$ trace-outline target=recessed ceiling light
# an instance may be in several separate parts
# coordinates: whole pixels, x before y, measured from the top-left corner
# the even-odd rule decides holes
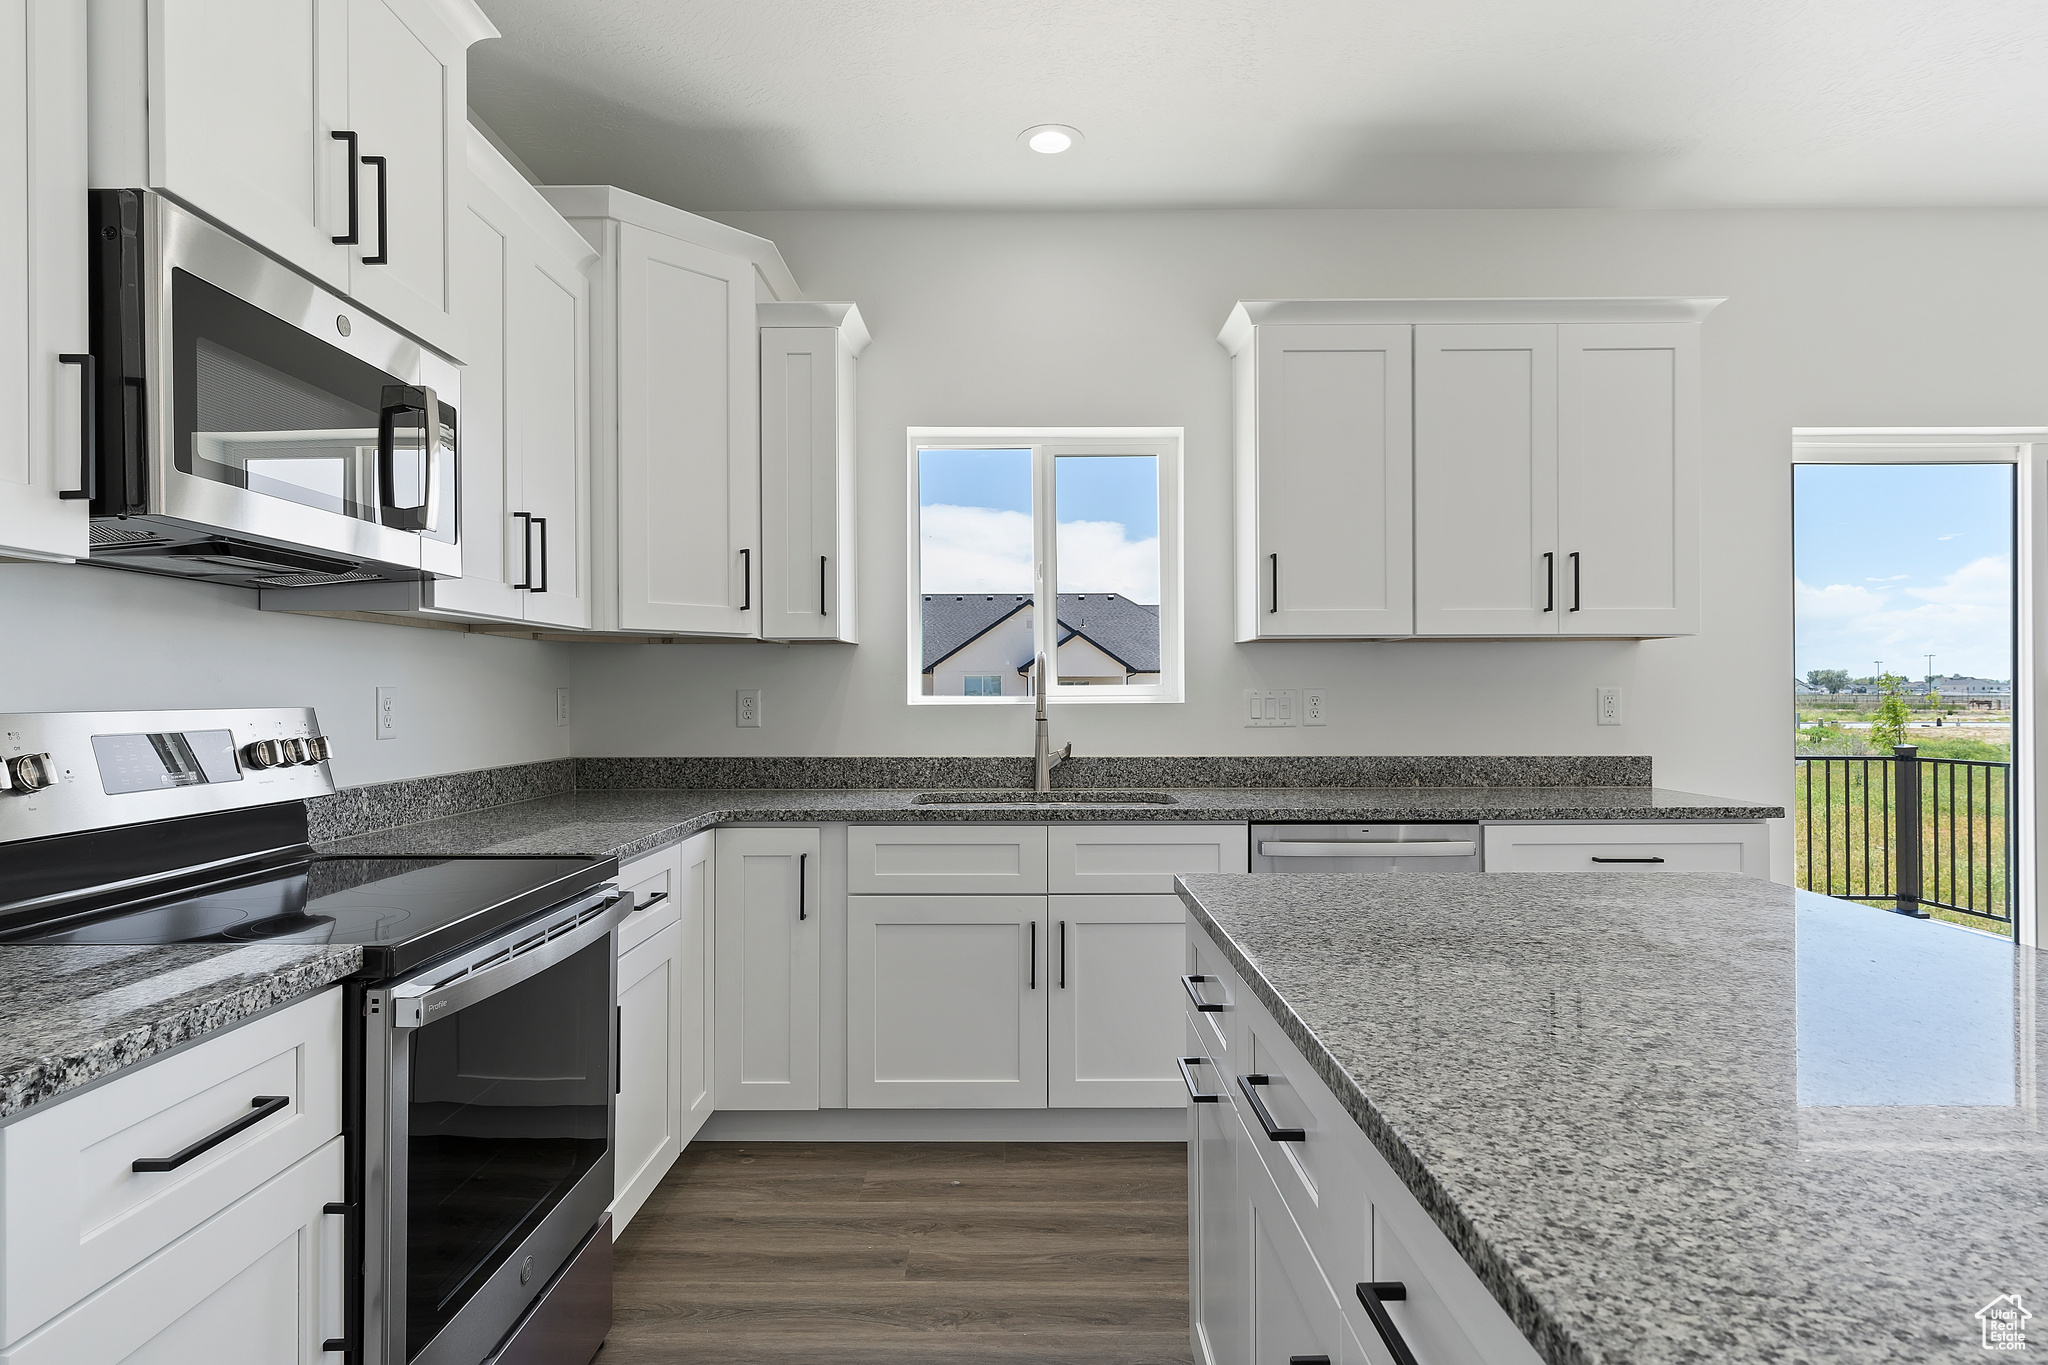
[[[1044,124],[1027,128],[1020,136],[1020,140],[1033,151],[1048,155],[1065,152],[1082,141],[1082,134],[1070,125]]]

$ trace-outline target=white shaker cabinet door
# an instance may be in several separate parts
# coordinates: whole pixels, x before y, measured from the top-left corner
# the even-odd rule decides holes
[[[1436,636],[1556,635],[1569,603],[1557,542],[1557,326],[1531,325],[1422,325],[1415,328],[1416,558],[1416,632]]]
[[[1050,1107],[1178,1107],[1185,1102],[1185,1088],[1174,1059],[1183,1043],[1185,994],[1179,978],[1184,951],[1184,907],[1175,894],[1152,895],[1060,895],[1049,898],[1050,944],[1048,1011],[1048,1103]]]
[[[712,1114],[714,1097],[712,933],[715,835],[708,831],[686,840],[679,850],[680,868],[678,885],[683,1000],[678,1029],[677,1074],[682,1110],[680,1141],[686,1145]]]
[[[350,123],[350,9],[362,0],[151,0],[147,44],[148,106],[132,113],[147,120],[149,181],[332,287],[351,293],[351,260],[375,249],[375,183],[361,184],[354,221],[357,242],[350,244],[349,178],[361,172],[351,162],[349,141],[334,134],[360,130]],[[95,91],[96,102],[112,93]]]
[[[772,304],[761,307],[764,318],[847,311],[840,326],[763,325],[760,332],[763,634],[770,639],[855,641],[855,445],[852,414],[855,355],[867,338],[856,309],[834,304]]]
[[[614,1239],[622,1232],[679,1154],[682,1104],[676,1066],[685,998],[681,923],[673,920],[618,958],[618,1093],[616,1101]]]
[[[465,187],[466,53],[470,43],[490,32],[486,22],[463,6],[437,4],[430,0],[348,0],[348,114],[364,158],[382,157],[382,165],[367,160],[355,168],[360,205],[359,244],[350,248],[348,292],[367,307],[457,359],[466,359],[453,289],[455,243]],[[447,15],[473,19],[466,32],[458,32]]]
[[[514,444],[519,475],[517,511],[525,512],[515,536],[527,548],[524,611],[526,621],[568,628],[587,628],[591,611],[587,548],[589,451],[588,392],[589,281],[582,269],[592,253],[564,249],[583,240],[564,224],[556,223],[560,231],[545,237],[532,233],[508,283],[508,313],[513,323],[507,376],[513,386]],[[536,194],[532,211],[546,210]]]
[[[1642,636],[1694,633],[1698,628],[1698,531],[1699,327],[1688,324],[1567,324],[1559,327],[1558,429],[1560,596],[1566,599],[1564,634]]]
[[[1413,630],[1411,328],[1405,324],[1262,325],[1251,347],[1251,393],[1239,392],[1239,639],[1372,637],[1407,635]]]
[[[716,1107],[722,1110],[815,1110],[820,1096],[820,838],[816,828],[770,829],[723,829],[716,832],[714,935]]]
[[[1308,1243],[1267,1174],[1265,1166],[1249,1148],[1249,1136],[1239,1150],[1237,1177],[1248,1225],[1245,1237],[1247,1264],[1246,1309],[1251,1361],[1262,1363],[1319,1357],[1339,1365],[1347,1355],[1338,1345],[1345,1334],[1342,1310]]]
[[[86,485],[81,417],[85,368],[59,358],[83,356],[88,341],[86,251],[86,21],[84,7],[64,0],[0,0],[0,89],[10,93],[0,104],[0,258],[12,266],[0,284],[0,554],[59,559],[82,558],[88,553],[87,503],[77,495]]]
[[[1046,898],[1039,896],[926,895],[848,897],[847,1067],[849,1108],[1044,1108],[1046,1104],[1048,994]]]
[[[616,265],[618,623],[621,629],[754,637],[760,633],[758,388],[753,269],[748,261],[622,223]]]
[[[1192,1354],[1196,1365],[1233,1365],[1245,1358],[1246,1296],[1249,1284],[1243,1246],[1247,1210],[1239,1196],[1237,1147],[1244,1131],[1235,1114],[1227,1073],[1207,1054],[1203,1031],[1190,1013],[1184,1016],[1185,1060],[1194,1085],[1188,1104],[1189,1250]],[[1216,1097],[1198,1101],[1192,1098],[1196,1093]]]

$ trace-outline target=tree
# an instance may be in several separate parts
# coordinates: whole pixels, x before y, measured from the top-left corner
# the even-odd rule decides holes
[[[1906,742],[1906,728],[1909,716],[1903,689],[1906,680],[1901,676],[1886,672],[1878,678],[1881,700],[1873,719],[1870,735],[1870,746],[1882,753]]]
[[[1806,682],[1811,686],[1824,689],[1831,694],[1838,693],[1848,686],[1851,680],[1846,670],[1840,669],[1817,669],[1808,672]]]

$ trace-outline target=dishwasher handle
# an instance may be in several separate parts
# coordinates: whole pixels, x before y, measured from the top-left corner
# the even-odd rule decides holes
[[[1257,850],[1262,857],[1468,857],[1478,853],[1477,841],[1472,840],[1441,840],[1307,841],[1261,840]]]

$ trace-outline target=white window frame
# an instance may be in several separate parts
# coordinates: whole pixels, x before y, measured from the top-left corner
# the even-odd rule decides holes
[[[2048,741],[2037,722],[2036,682],[2048,676],[2048,630],[2043,630],[2037,616],[2048,602],[2048,442],[2048,428],[1794,428],[1793,464],[1955,463],[2015,465],[2015,654],[2012,709],[2013,729],[2015,858],[2014,899],[2015,937],[2030,949],[2042,946],[2048,925],[2038,893],[2042,849],[2048,848],[2048,804],[2038,787],[2048,768]]]
[[[1034,706],[1034,695],[994,697],[928,696],[922,692],[922,601],[920,547],[919,453],[922,449],[1028,449],[1032,460],[1035,569],[1034,653],[1044,652],[1053,677],[1047,701],[1118,705],[1184,702],[1183,427],[913,427],[907,429],[908,553],[907,697],[911,705]],[[1157,686],[1115,687],[1063,684],[1057,677],[1057,532],[1054,482],[1057,457],[1065,455],[1151,455],[1158,459],[1160,567],[1160,681]]]

